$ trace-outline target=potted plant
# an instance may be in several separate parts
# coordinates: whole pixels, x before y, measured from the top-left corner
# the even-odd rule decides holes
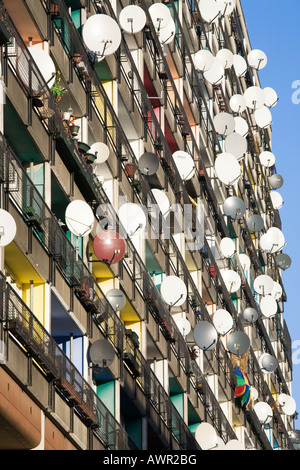
[[[51,92],[55,98],[58,103],[62,98],[65,93],[68,93],[68,90],[62,86],[60,85],[61,79],[61,75],[59,71],[57,71],[55,81],[51,88]]]

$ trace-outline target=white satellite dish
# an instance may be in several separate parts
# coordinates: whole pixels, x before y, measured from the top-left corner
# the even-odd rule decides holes
[[[233,60],[233,64],[235,72],[237,76],[238,77],[242,77],[246,74],[247,70],[248,69],[246,60],[241,55],[235,54],[234,53]]]
[[[191,329],[191,324],[188,319],[184,318],[179,318],[181,319],[176,320],[176,324],[180,332],[183,336],[187,336],[190,333]]]
[[[225,450],[229,450],[232,451],[236,450],[240,451],[241,450],[245,450],[245,449],[242,443],[237,439],[233,439],[229,441],[228,441],[225,446]]]
[[[4,209],[0,209],[0,247],[4,247],[10,244],[14,239],[16,235],[17,230],[16,223],[14,219],[9,212],[5,211]]]
[[[227,334],[232,329],[234,325],[232,316],[229,312],[223,309],[219,309],[214,313],[213,318],[213,323],[218,333],[223,336]]]
[[[277,301],[279,301],[281,299],[283,292],[283,290],[279,282],[274,281],[274,286],[272,291],[271,294],[275,299]]]
[[[270,196],[272,204],[275,210],[278,210],[283,206],[284,202],[282,197],[281,194],[276,191],[270,191]]]
[[[215,85],[220,84],[224,77],[225,73],[225,71],[222,63],[218,58],[214,57],[212,66],[209,70],[204,72],[203,75],[204,77],[210,84]]]
[[[172,17],[171,20],[168,25],[163,28],[160,30],[159,39],[162,45],[170,44],[174,39],[176,31],[176,26],[174,21]]]
[[[116,356],[115,352],[113,347],[109,341],[105,339],[101,339],[95,341],[89,348],[89,356],[92,363],[95,368],[106,368],[110,366],[114,360]]]
[[[179,173],[181,177],[184,181],[191,179],[194,176],[195,172],[195,163],[191,155],[184,151],[179,150],[173,153],[173,158]]]
[[[86,47],[98,57],[98,60],[102,60],[106,56],[113,54],[120,46],[122,36],[120,28],[117,22],[109,16],[105,14],[96,14],[89,17],[82,28],[82,36]]]
[[[219,6],[216,1],[208,0],[199,0],[198,4],[201,16],[204,21],[205,22],[210,24],[211,23],[215,20],[216,20],[220,13]]]
[[[172,17],[169,9],[165,4],[161,3],[155,3],[150,6],[148,10],[154,27],[158,32],[163,28],[165,28],[171,21]]]
[[[235,124],[234,117],[230,114],[225,112],[221,112],[214,116],[213,121],[215,129],[217,133],[223,136],[225,136],[229,135],[234,132],[235,128]]]
[[[251,386],[250,385],[251,398],[253,402],[257,400],[258,398],[258,394],[259,396],[257,389],[255,387]]]
[[[272,409],[268,403],[264,402],[257,402],[254,406],[254,410],[261,424],[267,424],[271,421],[273,417],[273,413]]]
[[[202,450],[210,450],[214,449],[217,445],[218,441],[216,432],[212,425],[208,423],[202,422],[197,428],[195,434],[195,438],[199,445]]]
[[[278,366],[278,362],[276,358],[268,353],[265,353],[260,356],[258,361],[261,369],[263,373],[268,374],[270,374],[274,372]]]
[[[119,311],[123,309],[125,307],[126,301],[126,297],[124,293],[119,289],[114,288],[114,289],[109,290],[106,295],[106,297],[110,304],[113,308],[115,311]]]
[[[277,314],[278,306],[276,300],[271,295],[267,295],[263,297],[262,296],[260,303],[260,309],[262,314],[267,318],[269,318]]]
[[[276,189],[280,189],[283,185],[284,181],[282,176],[278,174],[274,174],[269,177],[269,182],[271,189],[276,190]]]
[[[232,270],[228,269],[221,269],[220,272],[221,274],[226,287],[229,293],[233,293],[238,291],[240,289],[241,285],[241,279],[238,273]]]
[[[165,278],[161,284],[160,289],[161,294],[164,300],[169,306],[173,307],[177,307],[182,305],[186,301],[187,295],[187,287],[182,279],[174,275],[170,275]]]
[[[145,13],[143,9],[136,5],[129,5],[121,10],[119,17],[119,22],[122,29],[128,33],[135,34],[141,31],[144,27],[146,23],[147,18]]]
[[[214,448],[210,450],[217,450],[215,451],[221,450],[225,450],[225,444],[223,440],[218,435],[217,437],[217,444],[215,448]]]
[[[272,167],[275,163],[276,159],[273,153],[269,151],[262,151],[264,152],[260,153],[259,158],[262,165],[263,166],[267,168],[268,168]]]
[[[84,201],[79,200],[75,200],[68,205],[65,214],[65,218],[66,224],[69,230],[75,235],[79,237],[83,237],[89,235],[93,229],[94,225],[94,215],[92,210],[90,206]]]
[[[133,203],[124,203],[119,209],[119,220],[129,236],[133,236],[137,233],[143,232],[147,225],[147,219],[143,208],[141,205]],[[123,235],[126,237],[126,234]]]
[[[281,250],[285,245],[285,238],[281,230],[276,227],[272,227],[268,229],[267,234],[272,244],[271,253],[274,253]]]
[[[170,209],[170,202],[168,198],[168,197],[164,191],[157,189],[153,188],[155,189],[151,189],[151,191],[154,197],[159,209],[164,217],[169,213]]]
[[[263,90],[264,98],[264,104],[269,108],[270,108],[274,107],[277,103],[279,99],[276,92],[273,88],[269,87],[265,87]]]
[[[244,319],[248,322],[251,323],[255,323],[258,318],[258,313],[255,309],[251,307],[248,307],[244,310],[243,315]]]
[[[214,58],[213,54],[208,50],[202,49],[197,52],[196,53],[194,57],[194,62],[196,69],[202,72],[205,72],[209,70],[213,66]]]
[[[94,164],[101,164],[105,162],[106,162],[109,157],[110,153],[108,146],[104,143],[100,142],[93,143],[89,150],[89,153],[94,154],[96,157],[96,161],[95,159]]]
[[[215,161],[215,169],[216,175],[220,181],[222,181],[225,185],[230,186],[234,184],[241,176],[241,168],[239,163],[235,156],[231,154],[225,152],[218,155]]]
[[[238,255],[239,261],[243,270],[246,271],[250,269],[251,263],[249,256],[245,254],[241,253],[239,254]]]
[[[217,332],[214,326],[211,322],[203,320],[196,324],[193,333],[195,342],[199,348],[205,351],[214,349],[216,347],[218,336]]]
[[[247,88],[244,93],[244,97],[246,101],[247,107],[251,109],[258,109],[265,105],[265,99],[263,91],[260,87],[256,86],[252,86],[248,88]]]
[[[230,98],[229,105],[231,109],[234,113],[239,113],[239,114],[245,111],[247,106],[246,101],[243,95],[239,94],[235,94]]]
[[[273,280],[270,276],[263,274],[258,276],[257,276],[254,281],[253,286],[256,292],[261,295],[265,296],[271,293],[273,289],[274,285],[274,281]]]
[[[264,68],[267,64],[267,58],[266,54],[262,51],[258,49],[254,49],[247,55],[249,65],[256,70],[260,70]]]
[[[231,258],[235,252],[235,250],[236,250],[234,241],[230,238],[229,237],[225,237],[221,240],[220,245],[220,249],[222,253],[225,258]]]
[[[235,118],[234,116],[235,124],[235,132],[239,134],[243,137],[245,138],[248,134],[249,130],[249,126],[247,122],[244,118],[240,116],[236,116]]]
[[[248,147],[247,141],[244,137],[239,134],[235,132],[232,133],[225,138],[224,145],[224,151],[233,155],[238,159],[236,160],[241,160],[245,155],[247,151],[247,147]]]
[[[36,66],[36,70],[38,69],[45,82],[47,83],[49,88],[53,85],[56,77],[56,69],[55,65],[53,61],[47,52],[40,48],[35,46],[30,46],[28,49]],[[30,70],[28,61],[26,53],[22,53],[18,59],[17,65],[20,77],[23,83],[28,87],[30,86],[30,76],[29,74]],[[37,92],[41,91],[41,84],[36,76],[34,72],[31,76],[31,87],[33,91],[37,93]]]
[[[266,106],[262,106],[261,108],[255,110],[254,112],[254,116],[257,126],[263,129],[264,129],[271,125],[272,123],[272,115],[270,110]]]
[[[226,16],[231,14],[236,6],[236,0],[217,0],[218,7],[221,15],[223,16],[227,15]]]
[[[296,411],[296,402],[293,397],[287,394],[281,393],[278,397],[278,402],[280,406],[282,412],[287,415],[290,416],[294,415]]]
[[[225,70],[229,68],[233,65],[233,53],[228,49],[221,49],[217,52],[216,56],[221,62]]]

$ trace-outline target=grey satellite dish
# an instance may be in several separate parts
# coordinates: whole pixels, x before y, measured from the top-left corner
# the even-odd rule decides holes
[[[280,269],[284,270],[288,269],[291,265],[291,259],[289,255],[282,253],[281,253],[277,255],[275,260],[276,264]]]
[[[246,101],[243,95],[239,94],[234,94],[230,99],[229,103],[231,110],[235,113],[239,113],[239,114],[245,111],[247,106]]]
[[[225,152],[229,153],[233,155],[238,159],[236,160],[241,160],[245,155],[247,151],[247,147],[248,147],[247,141],[244,137],[239,134],[235,132],[232,133],[225,138],[224,145]]]
[[[267,318],[269,318],[276,315],[277,313],[278,308],[277,301],[271,295],[267,295],[263,297],[262,296],[260,303],[260,308],[262,315],[263,315]]]
[[[256,292],[261,295],[266,295],[271,294],[272,291],[274,286],[274,282],[272,278],[267,275],[263,274],[258,276],[257,276],[254,281],[253,286]]]
[[[242,331],[235,331],[228,336],[227,341],[227,348],[232,354],[237,355],[241,355],[245,354],[248,350],[250,346],[250,340],[247,334]]]
[[[214,116],[213,121],[216,132],[221,135],[226,136],[231,134],[235,129],[235,124],[234,117],[230,114],[225,112],[221,112]]]
[[[103,339],[104,340],[97,340],[90,346],[89,350],[89,354],[90,360],[95,368],[100,368],[100,369],[108,367],[111,365],[115,358],[115,352],[113,347],[107,340]]]
[[[251,109],[258,109],[264,106],[265,100],[264,94],[262,89],[260,87],[256,86],[252,86],[248,88],[247,88],[244,93],[244,97],[246,101],[247,107]]]
[[[256,214],[252,214],[247,220],[247,225],[250,231],[254,232],[258,232],[262,230],[264,226],[264,222],[263,218],[260,215]]]
[[[255,308],[249,307],[245,309],[243,313],[243,316],[246,321],[250,323],[254,323],[257,321],[258,317],[258,312],[254,309]]]
[[[2,209],[0,209],[0,247],[4,247],[10,244],[14,239],[16,235],[17,230],[16,223],[13,217],[6,211]]]
[[[271,421],[273,417],[273,413],[272,409],[268,403],[264,402],[257,402],[254,406],[254,410],[261,424],[267,424]]]
[[[161,294],[163,298],[167,304],[173,307],[177,306],[181,306],[186,300],[187,296],[187,288],[183,280],[176,276],[170,275],[165,278],[161,284],[160,289]]]
[[[139,170],[140,168],[141,173],[147,176],[149,176],[153,175],[158,171],[159,167],[159,159],[157,155],[153,153],[149,152],[145,152],[140,158],[138,162]]]
[[[263,372],[267,374],[270,374],[275,371],[278,366],[278,363],[277,358],[267,353],[264,353],[259,359],[259,364]]]
[[[170,23],[172,18],[171,15],[169,8],[165,4],[161,3],[155,3],[150,6],[148,10],[152,21],[153,25],[158,32],[163,28],[165,28]]]
[[[124,293],[120,290],[115,288],[110,290],[106,293],[106,297],[112,307],[115,311],[119,311],[123,309],[125,307],[126,301],[126,297]]]
[[[205,351],[214,349],[216,347],[218,336],[217,332],[213,324],[207,321],[200,321],[195,327],[193,332],[194,336],[194,340],[199,348]]]
[[[274,174],[269,177],[269,183],[271,187],[273,190],[280,189],[283,185],[284,181],[282,176],[278,174]]]
[[[83,237],[89,235],[93,229],[94,223],[94,216],[93,212],[91,208],[85,201],[79,200],[75,200],[68,205],[66,210],[65,215],[66,224],[69,230],[75,235],[79,237]]]
[[[246,211],[246,207],[244,201],[240,198],[235,196],[231,196],[225,200],[223,204],[223,208],[225,215],[235,220],[236,219],[242,219]]]
[[[262,51],[257,49],[251,50],[247,57],[248,59],[249,66],[257,70],[261,70],[262,69],[266,66],[267,62],[267,58],[266,54]]]
[[[194,62],[196,69],[202,72],[205,72],[209,70],[212,66],[214,57],[210,51],[205,49],[201,49],[195,54],[194,58]]]
[[[215,169],[216,175],[220,181],[224,183],[227,186],[231,186],[240,179],[242,174],[240,165],[238,161],[235,156],[229,153],[223,152],[216,157],[215,164]]]
[[[234,326],[233,319],[230,313],[227,311],[223,309],[219,309],[214,313],[213,318],[213,323],[218,333],[222,335],[223,336],[229,333],[229,332],[233,327]]]
[[[144,27],[147,19],[144,10],[140,7],[136,5],[129,5],[121,10],[119,17],[119,22],[123,30],[131,34],[135,34],[141,31]]]
[[[290,439],[293,444],[295,450],[300,450],[300,430],[291,430],[293,431],[289,431],[289,435]]]

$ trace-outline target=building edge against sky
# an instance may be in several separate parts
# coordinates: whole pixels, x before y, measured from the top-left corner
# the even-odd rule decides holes
[[[282,176],[277,174],[271,136],[272,108],[278,103],[275,89],[260,87],[259,70],[269,65],[263,50],[251,49],[240,0],[169,1],[162,3],[83,0],[8,0],[1,2],[0,38],[3,94],[1,103],[0,220],[1,363],[0,368],[0,449],[83,450],[136,450],[281,449],[298,449],[298,433],[293,424],[297,414],[292,385],[291,342],[284,310],[287,298],[280,274],[291,266],[280,218]]]

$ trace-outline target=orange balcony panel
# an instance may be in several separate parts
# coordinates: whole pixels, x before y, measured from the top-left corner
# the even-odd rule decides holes
[[[41,410],[33,401],[9,375],[0,366],[0,450],[27,450],[32,449],[38,446],[41,440]]]
[[[45,432],[44,449],[49,451],[50,450],[78,450],[73,445],[67,438],[47,417],[45,420]]]

